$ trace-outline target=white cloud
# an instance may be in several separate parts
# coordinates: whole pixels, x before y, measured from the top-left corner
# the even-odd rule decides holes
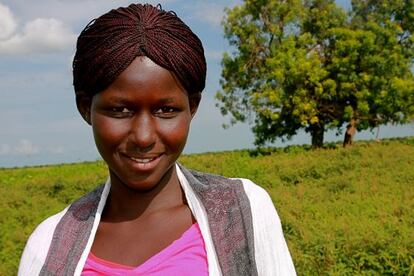
[[[31,141],[25,139],[21,139],[18,144],[15,148],[15,152],[18,154],[31,155],[38,153],[39,153],[39,148],[34,145]]]
[[[3,5],[0,2],[0,40],[5,39],[7,39],[15,30],[17,26],[16,20],[8,7]]]
[[[9,4],[10,7],[15,7],[16,13],[23,18],[30,20],[41,17],[44,18],[58,18],[63,22],[70,25],[76,29],[85,26],[90,20],[103,14],[114,8],[122,6],[127,6],[132,3],[149,3],[155,5],[159,3],[167,10],[171,8],[175,2],[180,2],[177,0],[141,0],[137,1],[125,0],[70,0],[43,0],[39,1],[17,0],[2,0],[3,3]]]
[[[76,35],[60,21],[54,18],[37,18],[26,23],[20,31],[16,31],[17,23],[9,9],[5,6],[0,4],[0,17],[5,16],[6,20],[0,20],[0,30],[5,30],[7,34],[0,37],[0,54],[6,55],[35,53],[48,53],[73,48],[76,40]]]
[[[214,26],[218,26],[220,25],[224,15],[224,7],[225,6],[214,3],[206,2],[199,2],[195,5],[193,5],[194,11],[194,19],[207,23]]]
[[[207,50],[205,53],[207,59],[217,60],[221,60],[221,59],[223,56],[223,52],[221,51],[211,50]]]
[[[35,146],[32,142],[26,139],[22,139],[14,146],[12,146],[8,144],[1,144],[0,147],[0,156],[21,155],[31,155],[36,154],[40,152],[39,147]]]
[[[190,12],[193,14],[192,19],[204,22],[214,27],[219,27],[225,14],[224,10],[226,6],[227,7],[231,8],[242,3],[240,0],[228,0],[224,1],[216,0],[208,0],[210,1],[202,0],[198,0],[193,2],[192,5],[188,7]]]

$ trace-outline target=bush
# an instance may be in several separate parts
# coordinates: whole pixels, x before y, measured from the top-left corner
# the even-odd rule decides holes
[[[287,242],[295,264],[298,275],[414,275],[414,217],[413,213],[414,203],[414,138],[388,140],[382,143],[370,142],[357,142],[352,148],[330,147],[320,150],[310,150],[307,146],[287,149],[268,149],[265,154],[254,154],[248,150],[198,154],[182,156],[179,161],[189,168],[228,176],[248,178],[264,187],[270,194],[279,213]],[[11,169],[0,169],[0,194],[4,197],[0,203],[0,275],[12,275],[16,273],[20,256],[26,240],[37,224],[49,216],[61,210],[75,199],[106,180],[107,170],[103,162]]]

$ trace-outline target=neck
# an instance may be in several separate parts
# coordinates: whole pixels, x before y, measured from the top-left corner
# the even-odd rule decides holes
[[[166,173],[155,187],[147,191],[141,191],[132,189],[125,184],[110,170],[111,188],[102,216],[102,220],[112,222],[130,221],[136,219],[145,217],[155,213],[161,211],[176,207],[185,204],[185,197],[180,185],[176,171],[175,164]]]

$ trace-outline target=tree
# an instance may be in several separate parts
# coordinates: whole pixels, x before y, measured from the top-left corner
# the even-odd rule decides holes
[[[412,1],[398,0],[400,6],[394,4],[399,13],[392,13],[383,5],[377,3],[395,3],[395,1],[378,1],[370,0],[354,1],[352,11],[348,14],[332,0],[245,0],[242,5],[226,10],[227,14],[223,22],[225,35],[233,49],[232,53],[225,53],[222,62],[221,90],[216,94],[222,114],[231,116],[230,124],[247,121],[252,124],[257,146],[279,139],[289,139],[302,129],[311,134],[313,147],[319,147],[323,145],[324,134],[327,129],[336,129],[339,134],[344,124],[353,122],[355,128],[362,129],[372,128],[387,122],[402,123],[407,122],[414,113],[414,80],[412,71],[414,42],[411,23],[406,14],[414,15]],[[411,13],[405,9],[411,9]]]

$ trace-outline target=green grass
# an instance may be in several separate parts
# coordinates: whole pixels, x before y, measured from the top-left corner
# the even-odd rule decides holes
[[[299,275],[414,275],[414,138],[408,138],[371,142],[359,142],[352,148],[344,149],[332,143],[326,149],[312,150],[305,146],[295,146],[279,149],[266,149],[259,152],[246,150],[188,155],[180,157],[180,162],[192,169],[235,177],[249,178],[266,189],[272,198],[281,218],[285,234],[297,271]],[[59,211],[75,199],[106,179],[106,169],[103,162],[75,164],[15,169],[0,169],[0,193],[2,197],[0,204],[0,275],[12,275],[16,273],[19,259],[28,236],[37,224],[50,215]]]

